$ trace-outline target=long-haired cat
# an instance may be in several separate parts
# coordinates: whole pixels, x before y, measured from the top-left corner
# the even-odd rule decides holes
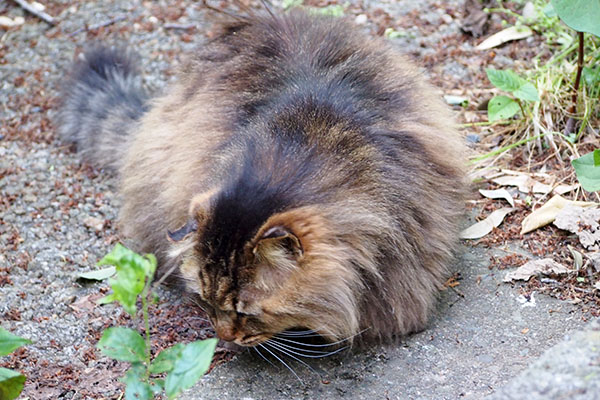
[[[334,342],[364,331],[362,336],[386,339],[422,329],[444,279],[457,237],[457,221],[463,208],[464,182],[462,143],[445,106],[415,68],[383,39],[369,37],[342,20],[295,11],[280,15],[253,16],[221,24],[219,34],[193,53],[179,74],[178,81],[162,96],[149,101],[137,82],[131,57],[118,50],[94,48],[77,64],[64,93],[64,103],[59,116],[59,132],[64,139],[74,141],[87,161],[116,170],[121,178],[120,193],[124,202],[120,221],[124,233],[138,242],[141,250],[157,254],[164,272],[177,266],[179,276],[209,314],[220,338],[253,347],[286,330],[305,327]]]

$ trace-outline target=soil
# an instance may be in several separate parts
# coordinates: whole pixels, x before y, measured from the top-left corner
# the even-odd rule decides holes
[[[123,386],[118,380],[127,366],[104,357],[94,348],[104,328],[116,325],[137,326],[120,308],[111,305],[99,306],[94,302],[108,291],[106,282],[81,282],[77,274],[94,269],[96,262],[118,242],[124,242],[115,223],[119,206],[116,177],[81,162],[71,148],[58,140],[51,122],[59,103],[58,92],[73,60],[81,50],[94,41],[125,44],[139,54],[144,83],[149,92],[159,92],[171,80],[184,55],[211,36],[212,13],[197,1],[88,1],[58,0],[44,3],[46,12],[56,18],[56,26],[47,24],[10,1],[0,3],[0,15],[25,20],[23,25],[0,29],[0,319],[2,327],[35,342],[0,360],[0,366],[16,369],[28,376],[23,396],[33,399],[117,399],[122,395]],[[525,284],[505,285],[493,278],[500,269],[516,267],[533,258],[549,256],[568,266],[574,262],[566,244],[577,246],[576,238],[549,226],[524,236],[519,234],[521,220],[531,211],[531,206],[523,204],[489,235],[468,245],[457,264],[455,280],[445,294],[431,329],[408,339],[403,346],[376,348],[348,357],[329,359],[314,368],[332,371],[319,381],[311,377],[308,384],[291,383],[289,374],[274,371],[248,354],[208,375],[195,398],[254,397],[258,398],[347,397],[434,398],[480,397],[497,389],[562,336],[600,313],[600,295],[590,285],[600,279],[599,271],[543,281],[536,278]],[[391,27],[399,34],[389,40],[421,66],[425,75],[440,88],[440,94],[464,96],[470,100],[467,107],[454,106],[460,124],[487,121],[485,105],[494,93],[484,71],[485,67],[522,69],[531,68],[531,60],[538,53],[542,61],[552,55],[539,34],[483,52],[474,48],[483,39],[461,30],[471,13],[472,1],[427,1],[357,0],[345,2],[344,15],[374,36],[381,36]],[[215,335],[199,310],[174,290],[160,289],[161,302],[152,309],[151,320],[155,352],[176,342],[197,340]],[[470,127],[463,130],[474,154],[499,147],[499,128]],[[532,165],[563,177],[561,166],[541,155],[532,161],[517,153],[503,166],[523,170]],[[484,199],[474,193],[469,208],[478,219],[505,205],[499,200]],[[502,29],[502,18],[511,22],[511,16],[495,14],[474,31],[483,37]],[[536,297],[544,312],[523,316],[514,298],[533,298],[538,293],[550,294]],[[481,339],[496,331],[509,335],[516,345],[506,347],[497,334],[494,340]],[[219,347],[214,365],[230,360],[232,352]],[[213,1],[213,7],[240,12],[230,1]],[[338,3],[334,0],[308,0],[304,4],[321,7]],[[488,322],[469,325],[470,317],[475,315]],[[513,327],[503,326],[501,318],[519,322]],[[536,338],[521,340],[527,327]],[[451,347],[449,343],[460,340],[471,345]],[[241,4],[258,7],[260,2],[241,0]],[[477,384],[469,383],[469,375],[480,378]],[[484,180],[480,188],[496,188]],[[435,369],[437,358],[447,364]],[[237,393],[223,388],[239,385]],[[421,380],[420,370],[430,381]]]

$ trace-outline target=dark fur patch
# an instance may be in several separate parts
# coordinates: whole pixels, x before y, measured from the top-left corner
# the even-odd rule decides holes
[[[62,107],[57,117],[59,132],[63,140],[77,144],[77,148],[87,160],[99,166],[116,168],[127,148],[122,145],[129,134],[132,126],[147,110],[147,96],[136,79],[136,68],[131,55],[124,50],[97,46],[85,52],[84,59],[77,62],[74,66],[71,74],[62,90]]]

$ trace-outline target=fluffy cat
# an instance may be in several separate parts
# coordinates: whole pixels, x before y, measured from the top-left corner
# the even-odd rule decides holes
[[[61,138],[75,142],[86,160],[100,167],[112,168],[118,172],[123,205],[120,221],[124,233],[141,245],[138,250],[156,253],[163,272],[173,269],[209,315],[220,338],[245,346],[261,344],[281,332],[297,328],[311,329],[331,341],[348,338],[361,332],[364,337],[388,339],[423,329],[447,270],[457,238],[457,221],[464,207],[463,145],[445,106],[414,66],[383,39],[368,37],[343,20],[295,11],[280,15],[253,16],[221,24],[219,33],[195,52],[181,70],[177,81],[165,94],[150,101],[139,86],[131,58],[123,51],[98,47],[85,54],[85,60],[78,62],[66,87],[58,125]]]

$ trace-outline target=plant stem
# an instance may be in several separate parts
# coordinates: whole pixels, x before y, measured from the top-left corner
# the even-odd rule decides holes
[[[516,100],[521,110],[522,114],[522,118],[525,118],[526,116],[526,114],[522,104],[520,100],[521,99],[516,98]]]
[[[521,15],[509,9],[503,7],[500,7],[496,8],[488,8],[484,9],[484,12],[491,13],[495,12],[498,13],[503,13],[517,18],[518,19],[522,17]]]
[[[145,334],[145,338],[146,346],[145,350],[146,364],[146,379],[149,383],[150,375],[149,369],[151,362],[151,344],[150,337],[149,318],[149,314],[148,297],[151,284],[151,279],[147,278],[143,291],[141,295],[143,315]]]
[[[574,129],[575,121],[572,115],[576,112],[579,86],[581,78],[583,66],[584,50],[584,32],[578,32],[579,42],[578,56],[577,65],[577,71],[574,86],[574,92],[572,96],[572,104],[568,112],[571,114],[567,122],[565,132],[568,135],[572,133]]]
[[[483,121],[481,122],[477,122],[460,124],[458,128],[465,128],[479,126],[484,126],[503,125],[509,125],[513,123],[513,121],[492,121],[494,122],[487,121]]]
[[[471,165],[488,158],[497,155],[531,141],[536,140],[543,137],[547,135],[547,133],[543,133],[526,139],[523,139],[517,142],[513,143],[509,145],[477,157],[469,161],[467,165]]]

